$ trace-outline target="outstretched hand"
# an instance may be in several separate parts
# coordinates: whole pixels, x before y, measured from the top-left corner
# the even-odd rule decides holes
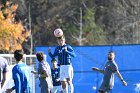
[[[64,50],[67,51],[67,47],[65,45]]]
[[[95,67],[92,67],[93,72],[94,71],[98,71],[99,69]]]
[[[123,80],[122,82],[124,86],[127,86],[127,82]]]
[[[34,71],[31,71],[31,73],[36,74],[38,72]]]
[[[48,51],[49,54],[51,52],[51,48],[49,46]]]

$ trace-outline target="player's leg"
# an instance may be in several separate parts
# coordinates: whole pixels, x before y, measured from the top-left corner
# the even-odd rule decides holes
[[[1,84],[0,82],[0,93],[2,93]],[[1,75],[0,77],[1,80]],[[1,70],[0,73],[1,74]]]
[[[57,86],[53,86],[53,90],[52,88],[51,93],[56,93],[58,89]]]
[[[61,93],[63,93],[62,89],[60,92]]]
[[[23,93],[31,93],[31,89],[32,88],[28,87],[23,89]]]
[[[107,93],[111,93],[111,89],[109,89],[108,88]]]
[[[107,93],[105,91],[101,90],[99,90],[98,93]]]
[[[106,87],[102,88],[104,89],[99,89],[99,92],[97,93],[110,93],[111,89],[110,89]]]
[[[72,82],[73,76],[73,68],[70,64],[68,67],[68,70],[66,71],[68,71],[66,75],[67,75],[67,80],[66,78],[68,85],[68,92],[70,93],[74,93],[74,87]]]
[[[68,88],[68,93],[74,93],[74,87],[72,83],[72,80],[69,78],[67,78]]]
[[[41,93],[50,93],[51,91],[49,88],[41,87]]]
[[[63,93],[62,85],[58,85],[60,86],[57,86],[57,88],[59,92],[59,93]]]
[[[67,82],[66,81],[62,81],[62,85],[63,93],[68,93],[67,84]]]
[[[62,65],[61,67],[60,65],[60,80],[62,84],[63,93],[68,93],[66,81],[65,74],[66,69],[67,70],[65,66],[66,65]]]
[[[51,90],[50,89],[48,86],[49,86],[46,80],[44,79],[40,79],[40,87],[41,93],[50,93]]]

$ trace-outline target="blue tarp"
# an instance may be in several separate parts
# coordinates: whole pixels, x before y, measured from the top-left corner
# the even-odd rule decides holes
[[[126,87],[124,87],[118,77],[115,74],[115,85],[111,93],[140,93],[140,55],[139,53],[140,49],[140,45],[116,45],[112,46],[86,46],[78,47],[74,46],[73,49],[74,49],[77,56],[76,57],[72,59],[72,64],[74,68],[74,77],[73,82],[75,90],[75,92],[73,93],[97,93],[98,89],[99,88],[102,81],[102,79],[103,75],[99,73],[93,72],[91,69],[93,66],[102,69],[107,61],[107,56],[109,51],[111,50],[115,51],[116,55],[116,57],[115,59],[121,73],[124,78],[128,84],[128,86]],[[46,47],[36,47],[36,52],[39,51],[44,51],[44,52],[47,56],[46,60],[49,62],[50,66],[52,66],[50,62],[50,57],[49,57],[47,52],[48,46],[44,46]],[[54,50],[55,46],[52,46],[52,53]],[[139,88],[138,86],[139,84]],[[39,93],[38,91],[37,93]]]

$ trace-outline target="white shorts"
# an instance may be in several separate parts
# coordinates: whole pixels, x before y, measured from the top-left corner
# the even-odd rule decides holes
[[[58,90],[59,92],[62,91],[62,86],[61,85],[59,86],[53,86],[53,89],[50,91],[53,93],[57,93]]]
[[[66,81],[66,78],[68,78],[72,79],[73,77],[73,69],[72,65],[61,65],[60,68],[60,81]]]

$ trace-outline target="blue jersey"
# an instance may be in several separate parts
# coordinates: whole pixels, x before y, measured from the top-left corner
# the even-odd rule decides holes
[[[17,64],[13,67],[12,71],[13,79],[15,84],[16,85],[12,88],[15,89],[16,93],[30,93],[30,89],[29,76],[29,69],[26,64],[23,63],[19,63]]]
[[[58,56],[58,64],[61,65],[70,65],[71,63],[71,57],[75,57],[76,56],[74,51],[70,45],[64,44],[66,45],[61,46],[57,46],[55,49],[54,53],[53,54],[50,52],[49,51],[49,55],[52,59],[53,58],[57,56]],[[67,47],[67,51],[64,50],[65,47]]]
[[[53,69],[52,67],[51,72],[53,82],[53,86],[60,86],[62,84],[60,83],[62,82],[58,81],[55,80],[60,78],[60,68],[57,68]]]

